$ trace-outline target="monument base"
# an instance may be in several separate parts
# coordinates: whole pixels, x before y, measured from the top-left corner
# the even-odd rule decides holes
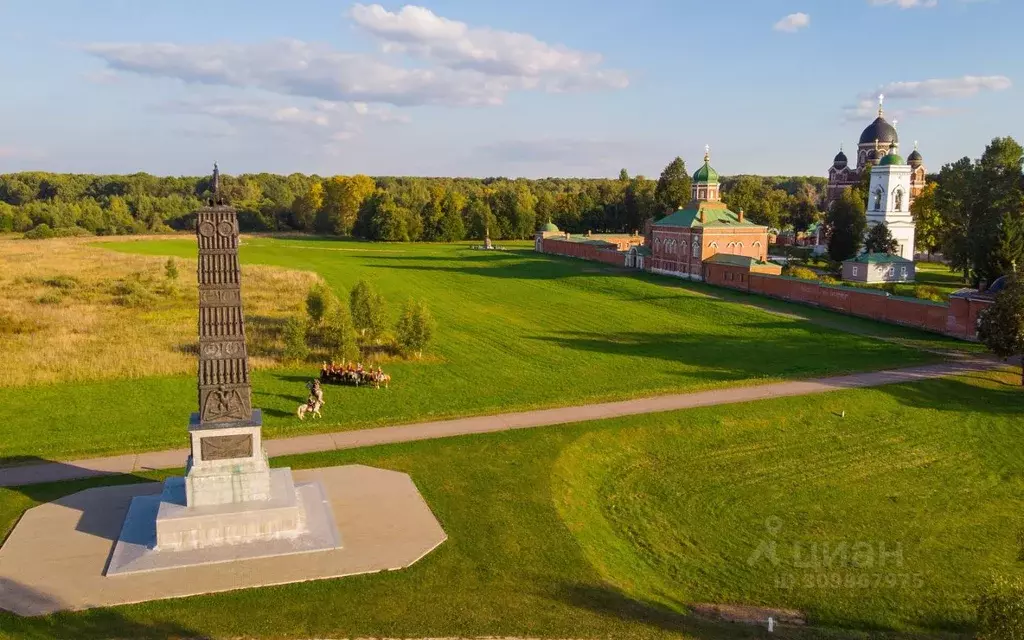
[[[292,485],[290,469],[274,470],[274,487],[278,491],[292,487],[291,496],[279,495],[264,503],[226,505],[188,509],[178,502],[165,502],[166,495],[179,496],[183,490],[182,477],[169,479],[161,495],[136,496],[132,500],[105,573],[106,577],[251,559],[340,549],[342,545],[331,508],[321,484],[317,482]],[[288,528],[295,522],[299,527]]]
[[[186,502],[186,485],[192,478],[173,477],[165,481],[155,522],[156,534],[156,549],[170,551],[298,537],[305,531],[305,514],[289,468],[271,470],[267,473],[268,499],[263,500],[192,506]]]

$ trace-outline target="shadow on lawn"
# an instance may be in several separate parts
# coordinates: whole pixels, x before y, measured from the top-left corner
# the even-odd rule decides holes
[[[869,632],[840,629],[828,629],[809,626],[776,626],[774,633],[768,633],[766,626],[728,622],[679,613],[660,604],[634,598],[609,585],[579,584],[568,584],[563,586],[553,595],[556,599],[572,606],[626,622],[645,624],[667,632],[683,634],[698,638],[770,638],[815,639],[832,638],[836,640],[871,637],[880,639],[903,640],[942,637],[961,637],[962,628],[943,621],[933,621],[937,626],[923,628],[935,628],[939,633],[918,634],[897,632],[883,629],[874,629]]]
[[[169,639],[202,638],[202,634],[173,621],[159,621],[145,622],[130,620],[114,609],[95,609],[82,612],[64,612],[41,617],[22,617],[0,610],[0,633],[12,638],[49,637],[83,639],[95,638],[100,639],[114,638]],[[0,578],[0,603],[9,604],[15,602],[20,606],[36,609],[48,609],[65,606],[56,598],[20,583]]]

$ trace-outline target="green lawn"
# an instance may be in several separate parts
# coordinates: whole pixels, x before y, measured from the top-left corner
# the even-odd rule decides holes
[[[659,276],[622,271],[590,262],[541,256],[522,246],[506,252],[474,252],[463,245],[375,244],[317,239],[278,239],[246,237],[241,253],[242,261],[318,271],[340,294],[363,277],[374,282],[387,298],[394,318],[403,300],[414,295],[427,301],[440,325],[430,361],[393,363],[387,367],[394,380],[391,390],[327,388],[324,421],[299,423],[293,412],[305,396],[304,382],[316,373],[318,366],[254,374],[254,405],[264,408],[267,437],[571,404],[910,365],[936,359],[936,355],[910,347],[959,345],[939,336]],[[38,457],[60,459],[183,446],[183,427],[195,406],[194,377],[180,376],[0,389],[0,464]],[[192,257],[196,251],[193,239],[102,243],[111,250]],[[754,304],[796,315],[786,317],[754,308]],[[859,334],[878,335],[906,343],[885,342]]]
[[[857,633],[893,630],[885,636],[962,634],[972,631],[972,598],[991,571],[1021,574],[1018,540],[1024,506],[1024,450],[1019,434],[1024,418],[1024,395],[1013,372],[965,377],[532,430],[456,438],[274,460],[298,468],[360,463],[409,472],[450,536],[441,547],[409,570],[27,619],[0,614],[0,635],[13,638],[78,638],[195,636],[274,638],[340,637],[523,636],[550,638],[769,637],[748,628],[710,625],[683,615],[687,602],[746,603],[803,609],[812,624],[833,629],[831,637],[865,637]],[[0,537],[33,504],[113,479],[0,490]],[[754,554],[764,542],[776,541],[778,565]],[[820,629],[784,632],[775,637],[825,637]],[[832,560],[822,560],[826,542]],[[851,550],[845,563],[839,549]]]
[[[964,283],[962,272],[953,272],[946,264],[919,262],[915,264],[915,279],[918,284],[928,285],[936,287],[945,295],[969,286]]]

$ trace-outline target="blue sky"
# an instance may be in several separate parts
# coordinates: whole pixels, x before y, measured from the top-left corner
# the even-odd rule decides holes
[[[4,99],[0,101],[0,172],[36,169],[96,173],[202,174],[216,159],[227,173],[253,172],[394,175],[615,176],[620,168],[654,177],[677,154],[695,168],[710,143],[716,169],[725,174],[824,175],[841,142],[851,149],[876,110],[874,95],[886,91],[886,117],[898,119],[904,154],[917,139],[929,170],[966,155],[976,157],[992,137],[1009,134],[1024,141],[1024,58],[1019,49],[1024,3],[1017,0],[638,0],[627,3],[575,0],[436,0],[417,4],[291,0],[286,3],[261,0],[0,0],[0,68]]]

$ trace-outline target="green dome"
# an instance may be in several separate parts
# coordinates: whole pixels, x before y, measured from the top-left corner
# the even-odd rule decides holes
[[[542,228],[542,232],[552,232],[556,233],[560,232],[559,228],[551,222],[547,222]]]
[[[709,165],[709,158],[706,157],[704,164],[693,176],[693,181],[696,183],[719,183],[719,174]]]
[[[887,155],[882,158],[879,164],[881,166],[902,165],[906,164],[903,158],[896,153],[895,147],[893,147]]]

